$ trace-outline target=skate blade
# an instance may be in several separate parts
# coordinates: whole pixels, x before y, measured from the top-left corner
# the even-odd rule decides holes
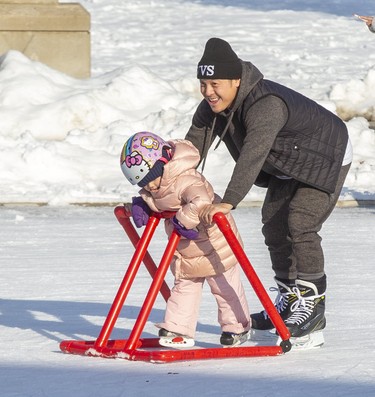
[[[323,331],[317,331],[302,337],[291,337],[290,341],[292,345],[292,350],[308,350],[318,348],[324,345],[325,340],[324,339]],[[275,329],[269,330],[263,330],[251,329],[250,334],[250,341],[257,342],[261,342],[266,345],[279,345],[283,341],[276,332]]]
[[[260,330],[251,328],[250,333],[250,338],[249,336],[250,341],[259,342],[267,342],[271,344],[276,344],[279,338],[279,337],[276,333],[275,329],[267,330]]]
[[[323,331],[317,331],[302,337],[292,337],[291,336],[290,341],[292,345],[292,350],[296,351],[297,350],[308,350],[312,349],[319,348],[324,345],[325,340],[324,339]],[[281,339],[280,337],[280,341],[281,343]]]
[[[180,336],[177,336],[173,337],[162,337],[158,340],[160,345],[165,347],[182,348],[188,348],[192,347],[196,344],[195,343],[194,339],[186,337]]]

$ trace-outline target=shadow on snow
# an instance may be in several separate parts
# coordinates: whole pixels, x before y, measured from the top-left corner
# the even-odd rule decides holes
[[[29,300],[0,299],[0,326],[15,328],[26,330],[29,329],[49,339],[59,342],[64,339],[82,339],[82,335],[87,335],[95,340],[98,336],[110,308],[109,304],[86,302],[77,302]],[[115,327],[110,338],[117,339],[124,339],[129,336],[140,309],[140,307],[125,304],[119,317],[118,321],[120,325]],[[220,334],[220,330],[219,326],[199,323],[197,329],[202,332],[212,334]],[[153,308],[148,319],[151,323],[162,322],[164,315],[164,310]],[[154,337],[158,334],[155,327],[155,333],[143,332],[142,337]],[[124,321],[129,320],[124,329]],[[66,336],[62,337],[55,334],[61,334]],[[95,319],[95,324],[89,318]]]

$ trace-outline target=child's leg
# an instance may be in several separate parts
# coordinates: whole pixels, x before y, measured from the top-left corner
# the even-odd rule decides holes
[[[207,277],[206,279],[217,302],[218,306],[218,320],[223,332],[229,332],[238,334],[250,330],[250,318],[248,305],[243,286],[240,277],[240,267],[238,264],[227,271],[220,275],[212,277]]]
[[[202,292],[202,288],[205,278],[195,278],[190,280],[183,279],[175,280],[174,285],[171,291],[171,295],[167,303],[164,321],[163,323],[156,324],[157,327],[164,328],[169,331],[181,334],[189,337],[194,338],[196,329]]]

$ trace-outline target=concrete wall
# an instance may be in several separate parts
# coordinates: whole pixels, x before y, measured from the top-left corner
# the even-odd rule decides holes
[[[90,77],[91,54],[90,49],[90,14],[79,3],[65,3],[59,4],[57,0],[0,0],[0,55],[12,49],[20,51],[31,59],[41,62],[55,69],[77,78],[86,78]]]

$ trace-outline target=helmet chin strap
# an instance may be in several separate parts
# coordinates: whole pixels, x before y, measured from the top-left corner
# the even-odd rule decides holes
[[[168,147],[169,148],[163,148],[162,152],[163,156],[158,159],[158,160],[163,162],[165,164],[169,162],[172,156],[172,149]]]

